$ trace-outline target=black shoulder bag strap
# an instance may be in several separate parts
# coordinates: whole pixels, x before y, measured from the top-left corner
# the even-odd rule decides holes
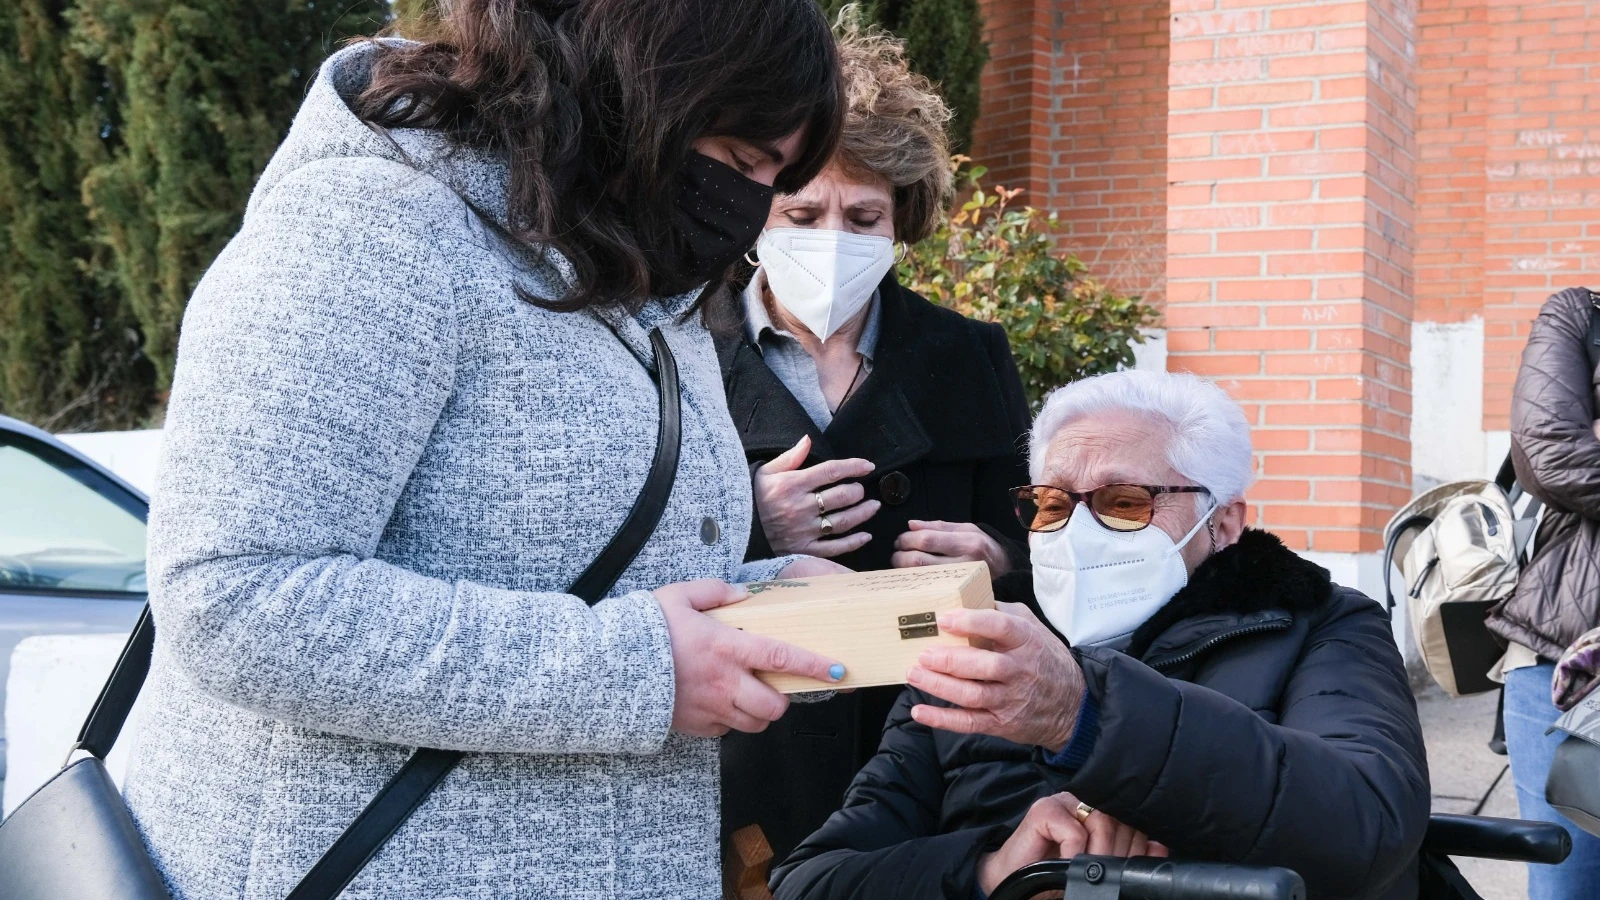
[[[286,900],[333,900],[465,755],[460,751],[419,748],[377,794],[292,891]],[[599,601],[631,563],[660,522],[676,478],[681,442],[681,399],[676,360],[659,328],[650,332],[660,409],[657,444],[646,482],[617,533],[568,590],[592,605]],[[84,724],[73,750],[83,749],[102,759],[115,743],[149,671],[155,626],[147,606]]]
[[[464,756],[463,752],[423,748],[416,751],[395,776],[387,783],[288,896],[287,900],[333,900]],[[675,359],[659,329],[649,333],[655,359],[660,408],[657,446],[647,480],[618,532],[569,590],[592,605],[600,599],[637,555],[659,523],[675,480],[681,440],[681,403]]]
[[[133,706],[149,670],[154,640],[154,626],[149,607],[146,605],[105,684],[90,711],[68,756],[81,749],[103,760],[113,747]]]

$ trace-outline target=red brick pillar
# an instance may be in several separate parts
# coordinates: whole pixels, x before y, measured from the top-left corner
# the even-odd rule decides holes
[[[1413,247],[1415,63],[1411,40],[1416,0],[1349,0],[1345,2],[1237,2],[1233,0],[1173,0],[1169,80],[1167,309],[1169,367],[1215,378],[1244,404],[1253,425],[1261,479],[1251,498],[1257,521],[1297,548],[1336,553],[1368,553],[1380,549],[1382,525],[1409,494],[1409,336]]]
[[[1051,155],[1048,111],[1053,101],[1053,88],[1050,82],[1052,0],[980,0],[990,58],[980,78],[980,117],[974,124],[972,157],[990,170],[990,183],[1025,190],[1023,202],[1038,206],[1048,189]]]

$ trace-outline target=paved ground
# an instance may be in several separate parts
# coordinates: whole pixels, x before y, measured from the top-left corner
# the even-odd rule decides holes
[[[1427,746],[1435,812],[1474,814],[1516,818],[1517,804],[1506,759],[1487,750],[1498,697],[1495,693],[1453,700],[1431,683],[1417,698]],[[1526,869],[1522,864],[1471,859],[1457,859],[1462,872],[1486,900],[1527,900]]]

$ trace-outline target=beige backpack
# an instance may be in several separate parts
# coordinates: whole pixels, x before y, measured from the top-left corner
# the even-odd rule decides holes
[[[1424,664],[1437,683],[1453,697],[1484,692],[1500,686],[1487,677],[1504,648],[1484,625],[1490,608],[1511,594],[1525,559],[1525,549],[1534,529],[1539,502],[1530,497],[1520,516],[1514,509],[1523,492],[1513,482],[1509,458],[1496,481],[1457,481],[1438,486],[1415,498],[1395,515],[1385,529],[1385,595],[1391,611],[1395,602],[1390,573],[1397,567],[1407,594],[1410,625]]]

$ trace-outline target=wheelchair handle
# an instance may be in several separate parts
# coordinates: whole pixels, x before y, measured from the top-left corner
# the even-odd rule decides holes
[[[1571,853],[1573,839],[1563,826],[1547,822],[1438,813],[1431,815],[1422,849],[1446,855],[1549,864],[1559,864]]]
[[[1013,873],[990,895],[989,900],[1028,900],[1041,892],[1065,889],[1065,900],[1306,900],[1304,882],[1298,874],[1286,868],[1242,866],[1222,863],[1179,861],[1146,857],[1126,859],[1082,854],[1070,860],[1051,860],[1029,865]]]

